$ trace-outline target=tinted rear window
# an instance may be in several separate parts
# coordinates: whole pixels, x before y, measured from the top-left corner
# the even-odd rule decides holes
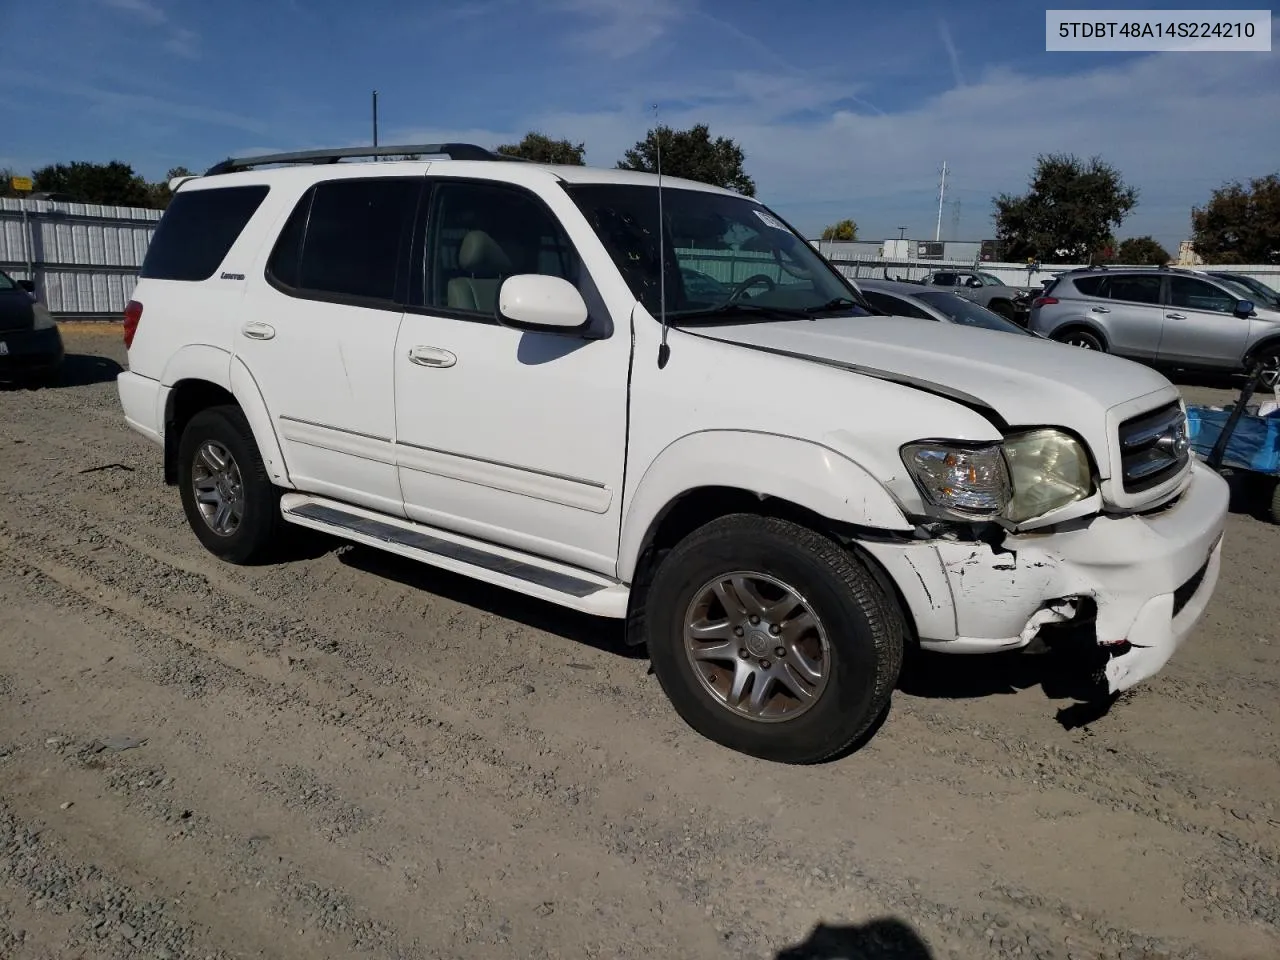
[[[140,272],[141,278],[187,281],[206,280],[214,274],[247,223],[268,193],[268,186],[254,185],[178,192],[163,215],[152,240]]]

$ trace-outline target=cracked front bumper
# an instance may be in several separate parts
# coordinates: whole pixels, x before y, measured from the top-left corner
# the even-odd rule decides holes
[[[1187,487],[1173,505],[1146,515],[1098,516],[1050,532],[1009,535],[997,550],[984,543],[936,540],[907,544],[862,544],[894,577],[914,619],[923,648],[941,652],[978,653],[1020,649],[1030,643],[1043,624],[1068,619],[1083,597],[1091,599],[1096,607],[1097,642],[1124,651],[1110,660],[1105,670],[1112,693],[1123,690],[1157,673],[1199,622],[1217,584],[1229,495],[1225,480],[1196,461]]]

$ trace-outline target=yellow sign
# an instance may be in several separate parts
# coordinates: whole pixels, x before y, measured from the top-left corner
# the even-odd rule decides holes
[[[32,178],[28,177],[12,177],[10,182],[13,190],[28,192],[32,191],[34,186]]]

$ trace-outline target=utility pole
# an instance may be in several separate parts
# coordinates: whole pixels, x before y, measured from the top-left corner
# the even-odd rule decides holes
[[[952,210],[951,225],[952,240],[956,241],[960,239],[959,232],[959,227],[961,216],[961,200],[956,200],[951,203]]]
[[[905,239],[905,230],[908,228],[905,226],[899,226],[898,228],[900,232],[899,241]]]
[[[378,94],[377,90],[372,90],[372,115],[373,145],[376,149],[378,145]]]
[[[941,232],[942,214],[945,195],[945,191],[947,171],[947,163],[945,159],[942,165],[940,185],[938,207],[937,221],[935,235],[935,241],[941,241]]]

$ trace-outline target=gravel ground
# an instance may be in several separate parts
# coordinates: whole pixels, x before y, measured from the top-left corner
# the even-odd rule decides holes
[[[1222,581],[1202,627],[1164,673],[1084,723],[1044,680],[1045,657],[929,662],[902,683],[885,726],[860,752],[821,767],[789,769],[739,757],[696,737],[669,710],[643,658],[621,646],[619,629],[368,550],[315,540],[291,563],[250,569],[224,566],[200,549],[159,469],[159,451],[124,428],[112,379],[124,358],[117,327],[65,326],[71,386],[38,391],[0,390],[0,958],[26,958],[758,958],[1122,958],[1272,958],[1280,956],[1280,592],[1274,589],[1279,529],[1252,518],[1245,503],[1230,521]],[[1229,394],[1194,386],[1196,399]]]

